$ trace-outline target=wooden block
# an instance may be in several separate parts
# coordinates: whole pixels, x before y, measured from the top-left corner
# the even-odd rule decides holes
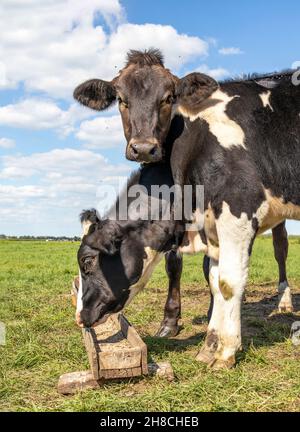
[[[57,388],[59,393],[66,395],[69,394],[73,394],[77,392],[77,391],[81,391],[87,389],[96,389],[101,387],[101,381],[97,381],[95,380],[91,371],[82,371],[80,372],[76,372],[68,373],[61,375],[59,379]]]
[[[147,347],[135,329],[129,322],[125,317],[123,314],[119,314],[118,318],[121,330],[124,335],[133,346],[136,346],[140,348],[141,354],[141,362],[142,372],[144,375],[148,374],[147,353]]]
[[[138,367],[134,368],[120,369],[104,370],[103,373],[103,377],[105,380],[110,379],[115,379],[130,378],[134,377],[141,376],[141,367]]]
[[[134,328],[127,320],[121,312],[110,316],[105,323],[92,328],[82,328],[82,334],[89,360],[91,371],[95,380],[103,378],[109,379],[112,378],[122,378],[131,377],[148,374],[147,355],[147,347]],[[77,276],[73,279],[71,292],[73,305],[76,306],[79,287],[79,277]]]
[[[60,376],[57,388],[59,393],[64,395],[75,394],[76,392],[91,389],[100,389],[105,381],[104,379],[96,380],[95,379],[91,371],[81,371],[77,372],[67,373]],[[172,367],[169,362],[159,362],[157,363],[149,363],[148,366],[149,374],[172,381],[174,380],[174,375]],[[141,367],[136,368],[107,370],[105,372],[105,379],[129,378],[141,375]],[[124,374],[126,370],[127,375]]]
[[[83,338],[84,340],[85,346],[88,356],[90,366],[94,379],[98,380],[100,379],[99,370],[99,363],[98,354],[97,341],[94,335],[93,329],[85,328],[83,328],[82,331]]]
[[[101,378],[109,379],[116,378],[124,378],[137,376],[148,373],[147,358],[147,347],[136,331],[122,314],[114,314],[108,318],[105,323],[89,329],[85,328],[82,330],[85,346],[88,354],[90,366],[94,379],[98,380]]]

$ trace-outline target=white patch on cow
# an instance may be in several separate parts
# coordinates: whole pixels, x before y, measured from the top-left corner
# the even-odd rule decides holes
[[[274,111],[273,107],[271,105],[270,101],[271,91],[267,91],[267,92],[262,93],[258,96],[261,98],[264,108],[268,107],[272,110],[270,111]]]
[[[210,259],[210,265],[209,278],[211,290],[214,297],[214,304],[211,319],[208,326],[208,332],[214,332],[218,338],[218,347],[215,353],[215,360],[218,360],[226,362],[234,359],[236,353],[241,347],[241,318],[240,316],[241,300],[237,294],[228,300],[225,300],[220,290],[220,278],[221,278],[219,266],[217,261]]]
[[[247,282],[249,258],[249,247],[255,233],[252,225],[252,221],[248,219],[247,213],[241,213],[241,216],[238,218],[231,213],[229,205],[223,201],[222,212],[216,224],[219,242],[220,251],[219,252],[220,280],[226,282],[231,289],[234,295],[242,296],[245,287]]]
[[[80,315],[81,310],[82,312],[83,307],[83,303],[82,298],[83,294],[82,285],[82,278],[80,268],[79,269],[79,287],[77,295],[77,300],[76,311],[76,315],[75,313],[77,323],[79,323]]]
[[[124,307],[128,305],[137,293],[141,291],[146,285],[150,278],[152,274],[154,269],[164,255],[164,253],[154,250],[149,247],[145,247],[145,252],[147,256],[144,260],[142,274],[139,280],[133,285],[129,287],[130,292],[129,297]]]
[[[222,321],[222,308],[224,303],[224,299],[219,289],[219,268],[218,261],[214,260],[215,259],[210,259],[209,264],[209,283],[211,292],[214,298],[214,302],[212,314],[208,327],[208,331],[215,330],[218,334],[222,326],[223,322]]]
[[[278,289],[278,293],[279,301],[278,308],[279,312],[292,312],[293,310],[292,299],[291,290],[289,286],[287,281],[286,281],[279,283]]]
[[[215,355],[216,360],[220,360],[226,362],[231,360],[235,361],[235,356],[236,352],[240,350],[242,345],[241,336],[241,299],[237,296],[233,296],[232,299],[226,301],[220,298],[221,316],[221,327],[219,335],[220,335],[220,344],[217,351]]]
[[[82,222],[82,233],[81,238],[83,238],[83,236],[87,235],[90,227],[92,224],[93,223],[89,220],[86,220]]]
[[[218,338],[218,347],[214,355],[216,363],[214,367],[232,366],[235,361],[235,354],[241,347],[241,303],[244,290],[247,282],[249,262],[249,247],[255,233],[251,223],[248,218],[246,213],[242,213],[239,219],[231,213],[229,205],[223,201],[221,216],[216,220],[216,227],[219,245],[219,260],[210,259],[210,272],[209,276],[211,289],[214,296],[214,305],[212,313],[212,317],[209,323],[208,332],[214,332]]]
[[[188,112],[179,105],[177,109],[179,113],[193,121],[199,118],[204,120],[208,123],[210,132],[216,137],[221,146],[227,149],[237,146],[245,147],[245,135],[243,130],[240,125],[233,120],[229,118],[226,112],[226,108],[233,99],[241,97],[239,95],[229,96],[224,92],[218,89],[204,102],[203,107],[198,113],[194,114]]]

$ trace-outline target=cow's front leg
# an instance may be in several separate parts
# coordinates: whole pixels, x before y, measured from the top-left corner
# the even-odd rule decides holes
[[[221,321],[221,314],[223,314],[223,299],[219,289],[219,267],[218,262],[213,259],[209,259],[207,262],[209,266],[209,282],[211,295],[212,297],[211,302],[210,309],[212,309],[210,314],[208,327],[207,334],[204,344],[201,349],[196,358],[197,360],[208,364],[209,366],[215,362],[215,354],[217,350],[219,342],[219,331],[221,324],[217,321]]]
[[[288,235],[285,226],[285,221],[279,225],[272,230],[274,251],[276,262],[277,260],[279,271],[278,298],[278,308],[279,312],[293,312],[292,297],[290,288],[287,280],[286,269],[286,263],[288,252]]]
[[[241,305],[244,289],[247,281],[249,261],[249,257],[253,240],[255,236],[255,224],[248,220],[246,215],[242,215],[239,219],[232,215],[227,207],[217,222],[217,229],[219,241],[219,262],[211,258],[210,263],[209,280],[212,294],[214,298],[212,315],[209,324],[205,342],[196,359],[203,362],[216,369],[223,368],[231,368],[235,363],[235,355],[237,351],[241,349],[242,344],[241,339]]]
[[[180,252],[176,250],[170,250],[165,256],[165,266],[166,270],[169,280],[169,286],[168,295],[164,310],[164,318],[158,331],[156,336],[161,337],[172,337],[176,336],[179,332],[180,328],[179,327],[178,322],[181,317],[181,310],[180,287],[180,281],[182,270],[182,256]]]

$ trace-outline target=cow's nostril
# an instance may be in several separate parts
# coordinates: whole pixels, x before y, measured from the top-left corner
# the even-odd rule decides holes
[[[156,153],[156,146],[155,146],[150,150],[149,154],[152,156]]]
[[[138,154],[138,149],[137,151],[136,145],[132,145],[132,150],[134,154]]]

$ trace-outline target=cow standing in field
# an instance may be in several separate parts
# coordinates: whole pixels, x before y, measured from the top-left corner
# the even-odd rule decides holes
[[[195,252],[195,247],[191,244],[178,248],[174,247],[165,253],[165,268],[168,278],[168,294],[164,309],[164,316],[156,336],[164,338],[173,337],[177,335],[180,330],[179,321],[181,317],[181,302],[180,283],[183,264],[182,257],[182,253],[189,254]],[[288,243],[287,232],[285,228],[285,222],[272,230],[274,250],[279,269],[279,282],[278,289],[279,299],[278,308],[279,312],[292,312],[292,299],[290,290],[287,290],[288,285],[286,273],[286,261],[288,250]],[[83,211],[81,215],[81,221],[83,228],[83,236],[88,235],[90,226],[94,224],[100,225],[101,221],[95,209]],[[209,257],[205,256],[203,260],[203,269],[206,280],[209,284]],[[213,306],[213,297],[211,294],[211,300],[208,315],[210,320]],[[79,279],[77,276],[74,281],[77,292],[79,288]],[[139,173],[135,175],[136,179],[140,179]],[[81,318],[77,317],[78,321],[81,322]],[[174,242],[177,240],[174,235]],[[148,282],[145,279],[144,285]]]
[[[210,258],[209,269],[209,280],[214,299],[213,309],[205,342],[197,358],[215,368],[232,367],[235,363],[235,354],[241,347],[241,302],[248,275],[249,260],[256,235],[277,226],[286,219],[300,219],[300,87],[290,73],[246,80],[220,83],[203,74],[193,72],[180,80],[164,67],[161,54],[154,49],[144,53],[134,51],[129,54],[126,66],[112,82],[93,79],[76,88],[74,95],[81,103],[99,110],[106,108],[118,99],[127,143],[126,154],[128,159],[140,162],[158,162],[163,159],[165,150],[171,146],[170,164],[175,184],[180,186],[187,185],[204,185],[205,192],[203,233],[206,242],[205,253]],[[108,257],[96,240],[88,244],[90,237],[101,238],[101,224],[93,234],[89,233],[83,241],[79,257],[79,263],[82,274],[82,318],[84,323],[91,323],[91,317],[100,318],[119,307],[126,292],[131,290],[130,278],[111,280],[109,291],[111,296],[101,295],[92,271],[87,276],[83,260],[85,248],[102,258],[93,268],[102,274],[103,263]],[[129,233],[122,230],[118,238],[119,247],[115,253],[122,257],[123,267],[130,260],[130,268],[135,268],[140,258],[133,254],[129,257],[123,254]],[[151,239],[156,251],[163,250],[160,236]],[[143,264],[139,262],[139,270],[136,274],[134,286],[138,283],[137,275],[143,275]],[[123,292],[114,292],[116,284],[127,284]],[[175,223],[174,234],[179,230]],[[114,302],[108,302],[113,296]]]

